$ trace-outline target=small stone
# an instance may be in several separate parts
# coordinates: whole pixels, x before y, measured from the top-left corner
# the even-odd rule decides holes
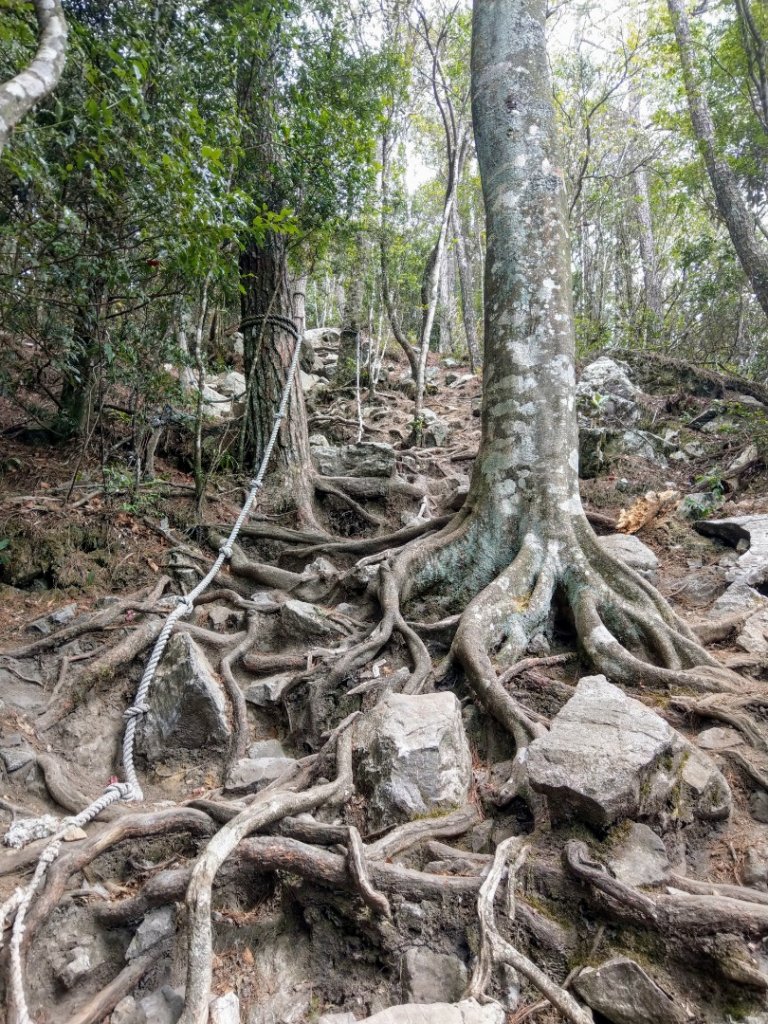
[[[325,1014],[318,1018],[317,1024],[357,1024],[357,1019],[353,1013],[349,1012],[333,1013]]]
[[[206,607],[206,617],[210,628],[215,631],[224,632],[230,629],[236,629],[243,623],[243,612],[228,605],[220,604],[214,604]]]
[[[331,447],[329,440],[324,435],[317,433],[309,435],[309,444],[310,448],[327,448]]]
[[[434,952],[424,947],[412,947],[406,951],[401,964],[401,975],[403,982],[403,997],[407,1003],[425,1004],[443,1002],[453,1003],[459,1001],[467,986],[467,969],[464,963],[456,956]]]
[[[278,610],[280,606],[269,593],[263,591],[253,592],[250,599],[257,611],[265,612],[273,612]]]
[[[229,992],[224,995],[212,999],[209,1005],[210,1024],[240,1024],[240,1005],[238,997],[234,992]]]
[[[18,734],[14,735],[19,738],[17,743],[5,737],[0,741],[0,756],[8,773],[14,773],[37,758],[35,752]]]
[[[728,749],[743,744],[743,739],[740,733],[735,729],[728,727],[713,727],[700,732],[696,740],[699,747],[706,750],[718,751]]]
[[[164,939],[174,934],[175,930],[175,913],[172,907],[162,907],[148,913],[139,926],[126,952],[126,960],[131,961],[141,956]]]
[[[754,819],[763,823],[768,823],[768,793],[762,790],[758,790],[750,795],[749,802],[750,813]]]
[[[293,673],[283,673],[277,675],[264,678],[253,683],[244,691],[245,700],[259,707],[269,707],[280,702],[283,694],[293,681]]]
[[[670,998],[648,975],[636,962],[624,957],[616,957],[597,968],[585,967],[577,976],[573,983],[573,987],[591,1009],[599,1013],[613,1024],[684,1024],[690,1016]]]
[[[275,739],[267,739],[254,742],[249,748],[248,753],[249,758],[253,759],[274,758],[285,758],[286,754],[279,740]]]
[[[632,534],[614,534],[598,538],[600,546],[621,561],[645,575],[653,574],[657,569],[659,564],[658,559],[654,552],[636,536]]]
[[[696,441],[687,443],[683,446],[682,451],[691,458],[703,458],[706,454],[706,448],[699,442]]]
[[[291,636],[311,637],[324,637],[340,632],[338,625],[331,620],[323,611],[316,606],[299,600],[289,599],[282,604],[280,611],[281,620],[286,630]]]
[[[110,1017],[110,1024],[148,1024],[147,1018],[145,1013],[138,1004],[133,996],[127,996],[115,1006]]]
[[[78,607],[76,603],[72,603],[31,622],[27,628],[30,631],[38,632],[46,636],[56,629],[71,622],[76,616]]]
[[[238,760],[233,766],[225,785],[225,792],[236,795],[242,795],[257,792],[265,786],[279,778],[296,765],[295,759],[283,757],[269,757],[256,759],[246,758]]]
[[[79,841],[87,838],[87,834],[85,830],[75,825],[71,825],[62,836],[63,842],[68,842]]]
[[[645,824],[631,822],[627,833],[612,847],[608,862],[616,878],[627,885],[634,886],[654,886],[663,883],[669,875],[671,867],[662,839]]]
[[[763,855],[759,851],[752,847],[747,852],[747,861],[742,870],[742,876],[743,880],[746,885],[764,890],[768,887],[768,863]]]
[[[362,442],[358,444],[312,448],[311,455],[317,469],[322,475],[331,477],[350,476],[368,476],[388,478],[394,473],[397,456],[394,448],[389,444],[377,442]]]
[[[63,984],[66,989],[70,990],[95,970],[99,964],[94,963],[91,951],[84,946],[77,946],[72,951],[72,958],[57,974],[57,979]]]
[[[364,1019],[364,1024],[504,1024],[507,1015],[502,1006],[494,1002],[482,1006],[473,999],[452,1004],[440,1003],[420,1006],[416,1008],[411,1004],[390,1007]]]

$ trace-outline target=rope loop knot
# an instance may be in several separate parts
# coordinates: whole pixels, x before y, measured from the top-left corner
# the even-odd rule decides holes
[[[129,719],[141,717],[149,712],[150,708],[149,704],[145,702],[137,702],[127,708],[123,713],[123,718],[127,720]]]
[[[233,554],[233,545],[227,542],[225,542],[220,545],[219,550],[220,554],[224,555],[225,559],[231,559]]]

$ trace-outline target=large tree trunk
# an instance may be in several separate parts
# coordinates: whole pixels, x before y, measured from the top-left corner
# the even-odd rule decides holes
[[[742,195],[735,175],[727,161],[719,152],[714,125],[697,66],[695,49],[684,0],[667,0],[677,42],[692,125],[715,195],[718,209],[726,225],[738,258],[764,313],[768,316],[768,250],[756,234],[755,215],[748,207]]]
[[[241,300],[244,342],[244,370],[247,382],[246,405],[241,433],[240,457],[242,466],[255,469],[259,465],[273,426],[296,342],[287,330],[263,318],[273,316],[293,318],[285,242],[282,236],[270,232],[264,245],[248,244],[240,257],[240,275],[243,291]],[[306,409],[299,374],[292,386],[288,416],[283,421],[272,456],[271,469],[283,475],[301,517],[310,521],[313,492]]]
[[[633,175],[637,198],[638,237],[643,271],[644,287],[644,300],[646,308],[645,323],[645,335],[647,343],[652,343],[655,339],[661,323],[662,311],[662,301],[649,189],[645,167],[639,166]]]
[[[0,86],[0,154],[6,144],[13,128],[37,103],[51,93],[59,82],[65,63],[67,35],[67,26],[60,0],[33,0],[39,31],[38,51],[30,65],[12,79]]]
[[[429,539],[406,547],[382,575],[381,597],[390,631],[378,630],[374,647],[385,641],[398,621],[396,603],[430,593],[429,607],[443,614],[462,612],[451,651],[475,696],[524,746],[540,729],[497,680],[497,666],[517,662],[537,635],[548,629],[554,601],[569,605],[581,647],[594,666],[617,682],[733,689],[735,678],[701,647],[691,631],[647,581],[603,549],[587,521],[580,498],[578,478],[578,436],[575,395],[575,350],[565,184],[557,145],[553,101],[545,47],[545,0],[474,0],[472,83],[475,136],[487,216],[484,373],[481,441],[465,506],[449,525]],[[417,693],[429,677],[429,655],[419,654],[406,690]],[[418,647],[403,623],[398,627],[414,650]],[[343,676],[354,662],[351,655],[336,670]]]

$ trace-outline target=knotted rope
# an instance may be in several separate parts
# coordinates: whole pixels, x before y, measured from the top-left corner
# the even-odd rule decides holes
[[[32,878],[26,887],[16,890],[0,907],[0,948],[2,944],[2,930],[5,920],[15,913],[9,947],[11,1004],[16,1006],[16,1024],[34,1024],[28,1009],[24,987],[21,949],[27,912],[51,865],[58,857],[65,838],[71,829],[84,827],[109,806],[119,801],[142,802],[144,797],[134,765],[135,740],[138,720],[149,711],[148,697],[156,671],[177,621],[192,611],[196,600],[210,585],[233,552],[233,547],[261,489],[282,422],[286,416],[292,387],[300,357],[302,337],[291,320],[275,315],[249,317],[242,326],[259,321],[272,323],[294,336],[295,344],[278,410],[274,415],[273,427],[256,474],[249,482],[249,490],[241,510],[226,541],[220,545],[218,556],[207,573],[190,593],[179,598],[175,608],[170,612],[156,641],[131,705],[123,714],[126,721],[122,747],[122,753],[125,782],[111,781],[100,796],[76,816],[63,820],[59,829],[42,851]]]

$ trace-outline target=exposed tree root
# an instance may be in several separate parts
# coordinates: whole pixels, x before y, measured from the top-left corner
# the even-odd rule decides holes
[[[351,735],[347,729],[338,738],[337,762],[338,772],[336,780],[303,792],[283,791],[259,800],[234,818],[217,833],[195,865],[187,894],[188,929],[187,978],[185,1008],[180,1024],[206,1024],[213,966],[211,907],[211,893],[214,880],[220,866],[247,835],[286,816],[311,810],[329,801],[345,802],[352,793]]]
[[[749,713],[748,708],[768,707],[768,694],[753,689],[749,692],[738,694],[714,694],[696,698],[680,696],[673,698],[672,702],[674,706],[701,717],[722,721],[732,726],[742,733],[749,743],[758,750],[768,753],[768,734],[756,716]]]
[[[517,836],[501,842],[497,848],[492,867],[481,888],[478,903],[478,911],[481,933],[481,949],[467,994],[479,1000],[484,999],[494,964],[507,963],[522,975],[544,995],[547,1000],[572,1024],[591,1024],[591,1015],[584,1011],[568,993],[554,982],[510,942],[504,939],[497,928],[494,909],[495,895],[507,866],[508,870],[507,910],[510,923],[515,919],[515,900],[514,891],[517,873],[524,862],[528,850]],[[515,862],[508,865],[508,859],[513,853],[517,855]]]
[[[741,893],[737,898],[717,891],[711,895],[684,893],[673,890],[664,895],[652,897],[612,877],[604,865],[594,860],[583,842],[573,839],[565,845],[566,864],[574,875],[590,887],[607,913],[646,928],[652,928],[671,940],[681,941],[698,949],[713,961],[724,976],[730,980],[762,989],[768,988],[768,975],[763,974],[745,939],[761,939],[768,935],[768,904],[761,901],[746,901]]]
[[[168,943],[160,943],[142,955],[129,962],[115,978],[91,999],[75,1014],[67,1019],[65,1024],[97,1024],[105,1020],[123,998],[132,992],[152,967],[168,950]]]

